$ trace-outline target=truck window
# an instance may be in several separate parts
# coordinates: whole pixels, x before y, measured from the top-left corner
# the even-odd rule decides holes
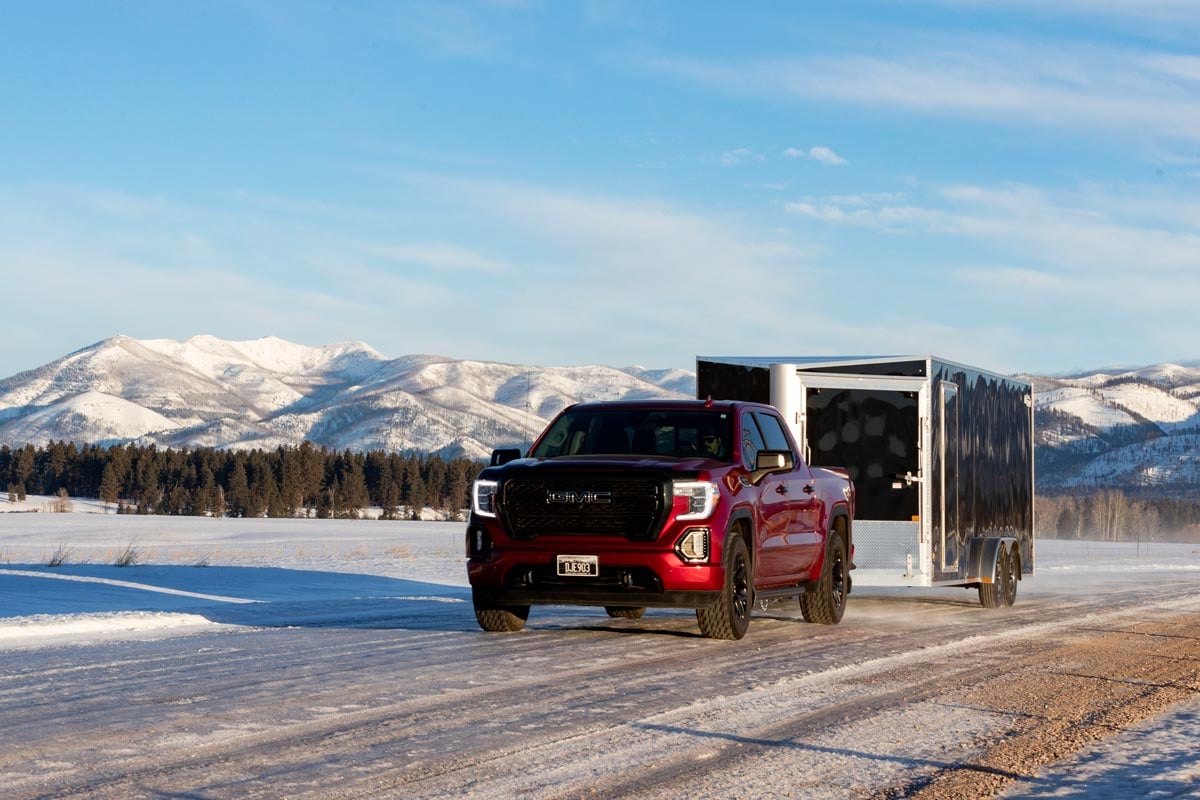
[[[767,449],[773,450],[792,451],[792,448],[783,430],[779,419],[773,415],[765,412],[754,412],[755,417],[759,424]],[[793,452],[793,460],[795,455]]]
[[[732,459],[732,421],[725,411],[681,409],[639,409],[594,407],[573,409],[556,419],[532,450],[531,455],[536,458],[549,458],[578,455],[639,455],[684,458],[704,457],[726,462]]]
[[[760,450],[767,449],[752,412],[746,410],[742,417],[742,440],[741,447],[744,466],[753,471],[757,462],[757,455]]]

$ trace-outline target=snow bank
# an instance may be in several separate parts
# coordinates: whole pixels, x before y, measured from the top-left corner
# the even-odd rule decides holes
[[[435,522],[174,518],[115,515],[30,513],[0,516],[0,650],[128,638],[141,639],[190,633],[220,625],[279,626],[352,618],[360,623],[396,612],[396,604],[465,603],[467,596],[462,524]],[[133,565],[119,568],[113,564],[126,550],[137,554]],[[66,558],[61,567],[46,566],[53,558]]]

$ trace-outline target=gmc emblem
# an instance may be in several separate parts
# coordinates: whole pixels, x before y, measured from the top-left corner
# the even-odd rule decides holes
[[[546,504],[606,504],[611,502],[611,491],[580,491],[548,490],[546,497]]]

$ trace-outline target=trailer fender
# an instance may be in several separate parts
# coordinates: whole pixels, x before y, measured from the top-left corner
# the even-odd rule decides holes
[[[1014,537],[977,537],[971,540],[968,558],[968,568],[966,580],[968,585],[989,584],[993,582],[996,574],[996,568],[1001,552],[1005,549],[1011,549],[1016,547],[1017,541]]]

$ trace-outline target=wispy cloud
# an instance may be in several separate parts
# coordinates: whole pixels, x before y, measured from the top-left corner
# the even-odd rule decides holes
[[[1121,25],[1125,31],[1131,26],[1147,27],[1152,29],[1167,25],[1186,31],[1200,27],[1194,0],[1058,0],[1052,4],[1036,0],[925,0],[931,5],[974,10],[988,9],[1010,12],[1015,10],[1025,13],[1032,11],[1042,16],[1052,18],[1082,18],[1091,23],[1102,20]]]
[[[515,271],[515,267],[502,260],[490,257],[474,250],[455,244],[438,242],[389,244],[379,243],[361,243],[357,247],[358,252],[389,262],[416,268],[449,272],[510,273]]]
[[[419,2],[405,7],[397,23],[397,29],[400,34],[419,42],[432,52],[442,56],[454,58],[477,58],[491,55],[497,47],[497,41],[490,29],[468,6],[427,2]]]
[[[848,161],[826,146],[813,146],[806,150],[790,147],[783,152],[785,156],[791,158],[806,158],[818,161],[825,164],[833,166],[846,165]]]
[[[1075,192],[1052,192],[1023,184],[994,187],[962,185],[943,188],[915,203],[891,194],[809,197],[786,204],[787,211],[834,226],[853,226],[887,233],[970,238],[1030,265],[996,273],[1000,285],[1019,278],[1024,286],[1051,279],[1075,286],[1076,296],[1094,296],[1097,283],[1110,289],[1103,295],[1116,301],[1125,291],[1148,302],[1155,295],[1160,303],[1181,297],[1169,287],[1182,279],[1190,285],[1200,280],[1200,206],[1184,196],[1152,197],[1140,192],[1123,193],[1090,186]],[[972,281],[980,281],[981,269],[974,269]],[[1138,290],[1148,286],[1155,287],[1144,294]],[[1189,302],[1198,294],[1184,293]]]
[[[1197,81],[1197,58],[1160,52],[1064,43],[1034,44],[1001,38],[958,35],[903,41],[893,52],[881,54],[837,53],[721,61],[690,57],[662,58],[649,62],[652,68],[720,91],[771,98],[808,98],[873,108],[888,107],[930,114],[961,116],[999,121],[1007,125],[1034,125],[1088,131],[1157,132],[1165,136],[1192,141],[1200,140],[1200,85]]]
[[[716,319],[735,320],[745,348],[759,336],[785,336],[794,322],[790,314],[765,310],[758,292],[729,292],[730,281],[771,289],[772,302],[793,296],[797,304],[810,276],[811,251],[754,221],[707,213],[650,197],[609,196],[542,185],[429,175],[395,179],[457,219],[452,235],[402,235],[403,211],[354,218],[351,210],[309,202],[273,203],[254,196],[234,209],[217,210],[82,187],[42,190],[34,203],[28,190],[0,187],[0,264],[8,284],[28,275],[53,276],[53,302],[13,309],[5,320],[27,362],[12,370],[26,368],[118,332],[149,338],[184,337],[203,332],[237,340],[269,335],[310,343],[360,339],[386,353],[432,352],[533,363],[640,363],[650,351],[660,363],[686,365],[695,357],[698,342],[684,332],[703,330]],[[127,316],[132,291],[138,298],[136,325]],[[457,324],[463,320],[486,320],[486,335],[477,324]]]
[[[765,160],[764,156],[748,148],[737,148],[722,152],[719,157],[719,161],[722,165],[727,167],[734,166],[749,162],[761,162]]]

